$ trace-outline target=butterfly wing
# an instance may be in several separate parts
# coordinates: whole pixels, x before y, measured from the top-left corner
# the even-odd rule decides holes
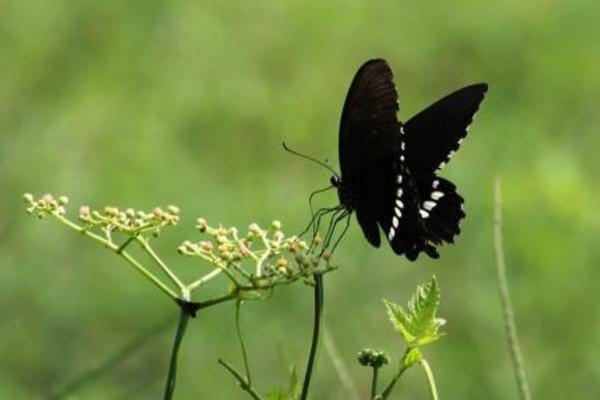
[[[377,210],[383,200],[377,193],[383,193],[381,182],[387,180],[381,175],[389,171],[395,150],[399,145],[398,139],[399,123],[397,119],[398,97],[393,81],[393,73],[384,59],[374,59],[366,62],[359,68],[350,86],[341,115],[339,141],[339,158],[344,189],[348,194],[351,208],[356,210],[358,221],[368,241],[377,248],[380,244],[380,237],[377,222]]]
[[[431,177],[437,170],[441,169],[459,147],[462,140],[466,135],[475,115],[488,88],[487,84],[482,83],[465,87],[454,92],[441,99],[414,116],[405,123],[406,145],[409,150],[407,156],[407,163],[410,170],[417,180]]]
[[[465,216],[463,208],[464,199],[457,193],[455,185],[448,181],[435,175],[450,159],[466,135],[476,113],[487,90],[487,84],[476,84],[460,89],[438,101],[413,117],[405,125],[407,153],[407,164],[415,181],[420,198],[419,211],[425,229],[427,242],[438,244],[445,242],[453,242],[454,236],[460,233],[459,222]]]
[[[394,84],[392,71],[384,60],[377,59],[366,62],[358,71],[350,87],[342,113],[340,129],[340,160],[344,190],[349,193],[351,200],[351,208],[356,210],[357,219],[368,241],[377,248],[380,244],[379,225],[383,230],[392,248],[398,254],[406,253],[412,260],[414,251],[424,245],[423,227],[418,214],[418,199],[413,182],[405,165],[405,147],[403,129],[397,118],[398,106],[398,97]]]

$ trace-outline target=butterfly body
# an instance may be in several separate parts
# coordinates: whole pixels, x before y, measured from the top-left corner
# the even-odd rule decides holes
[[[391,69],[384,60],[377,59],[366,62],[358,71],[350,87],[341,115],[339,151],[341,175],[332,177],[331,183],[337,188],[341,205],[349,212],[354,212],[366,238],[375,248],[381,245],[380,228],[395,253],[404,255],[410,260],[415,260],[422,251],[434,258],[439,257],[435,247],[445,242],[452,243],[455,236],[460,232],[459,223],[464,216],[462,199],[451,182],[438,176],[438,172],[458,148],[487,89],[485,84],[472,85],[456,91],[435,103],[403,124],[396,115],[399,110],[398,97],[394,84]]]

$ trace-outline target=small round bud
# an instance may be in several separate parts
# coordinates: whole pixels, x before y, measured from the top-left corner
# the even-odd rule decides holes
[[[79,218],[82,219],[86,219],[90,218],[90,207],[88,206],[81,206],[79,209]]]
[[[207,252],[212,250],[213,248],[213,243],[209,241],[204,241],[200,242],[200,247],[203,251],[207,251]]]
[[[225,236],[219,235],[216,238],[217,242],[222,244],[223,243],[227,242],[227,238]]]
[[[282,240],[284,236],[283,232],[279,231],[276,231],[274,234],[274,239],[278,241]]]
[[[284,268],[285,269],[287,267],[288,263],[287,259],[283,258],[285,257],[280,257],[277,262],[277,266],[280,268]]]
[[[330,261],[332,257],[332,253],[329,251],[325,251],[323,255],[323,259],[327,262],[329,262]]]
[[[132,208],[128,208],[125,212],[126,216],[130,218],[134,218],[136,214],[135,210]]]
[[[180,209],[177,206],[173,205],[169,205],[167,208],[167,209],[170,213],[174,215],[178,215],[180,213]]]
[[[164,212],[160,207],[155,207],[152,211],[152,213],[155,218],[159,218],[163,216]]]
[[[319,234],[318,234],[314,237],[313,242],[314,244],[318,246],[318,245],[322,243],[322,240]]]
[[[23,199],[25,202],[32,203],[34,202],[34,196],[30,193],[24,193],[23,195]]]
[[[217,248],[219,252],[224,253],[228,251],[229,249],[229,247],[227,243],[221,243]]]
[[[203,233],[206,232],[206,231],[208,227],[206,220],[203,218],[198,218],[196,222],[196,228],[200,230],[199,231]]]
[[[281,222],[278,220],[274,220],[272,223],[271,228],[277,231],[279,231],[281,228]]]
[[[296,240],[295,240],[290,243],[288,248],[291,253],[295,253],[298,249],[298,244]]]
[[[225,261],[228,261],[232,259],[233,258],[231,253],[228,251],[226,251],[221,254],[221,258]]]
[[[238,232],[237,228],[233,227],[232,227],[230,228],[229,229],[229,234],[231,234],[233,236],[237,236]]]
[[[177,252],[180,254],[185,254],[186,252],[186,247],[183,245],[181,245],[177,247]]]
[[[257,235],[260,235],[262,232],[258,224],[254,223],[253,223],[249,225],[249,231]]]
[[[227,235],[227,231],[223,226],[219,226],[219,228],[217,230],[217,234],[223,236]]]
[[[59,204],[63,206],[67,205],[69,202],[69,198],[66,196],[60,196],[58,200]]]
[[[112,217],[116,216],[120,213],[119,212],[118,208],[110,206],[106,206],[104,209],[104,213],[109,216]]]
[[[47,193],[42,196],[42,200],[47,204],[49,204],[53,202],[54,200],[53,196],[51,194]]]

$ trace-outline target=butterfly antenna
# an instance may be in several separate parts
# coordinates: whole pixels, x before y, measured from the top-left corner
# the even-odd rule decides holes
[[[315,158],[306,155],[292,149],[284,142],[282,142],[283,149],[290,153],[295,155],[306,159],[316,163],[320,165],[330,171],[333,175],[338,176],[337,172],[331,168],[328,164]]]

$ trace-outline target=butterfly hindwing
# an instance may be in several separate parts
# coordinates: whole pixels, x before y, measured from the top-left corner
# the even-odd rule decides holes
[[[456,191],[456,187],[449,181],[440,177],[434,176],[427,190],[421,192],[422,196],[422,200],[419,206],[419,212],[422,218],[426,234],[427,240],[440,245],[442,242],[453,243],[454,237],[460,233],[459,223],[465,216],[463,209],[464,200]]]

